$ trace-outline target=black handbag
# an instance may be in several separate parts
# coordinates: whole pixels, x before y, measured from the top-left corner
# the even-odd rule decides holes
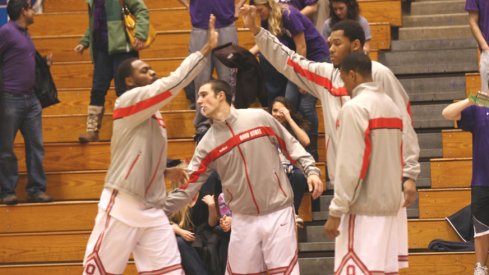
[[[42,107],[43,108],[59,103],[58,95],[56,87],[50,71],[50,68],[45,59],[36,50],[36,55],[35,59],[36,63],[34,92],[39,100]]]

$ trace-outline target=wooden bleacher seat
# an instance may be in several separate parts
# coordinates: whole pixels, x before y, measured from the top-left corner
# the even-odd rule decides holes
[[[446,158],[455,158],[472,157],[472,133],[456,129],[457,130],[443,130],[442,135],[443,157]]]
[[[470,188],[452,188],[450,189],[422,189],[418,191],[419,199],[419,219],[444,218],[453,214],[464,207],[470,204]]]
[[[465,74],[466,84],[466,96],[475,95],[481,89],[481,85],[480,74],[478,73],[467,73]]]
[[[430,163],[431,177],[431,188],[448,188],[465,187],[469,187],[470,185],[472,169],[472,158],[451,158],[449,159],[431,159]]]

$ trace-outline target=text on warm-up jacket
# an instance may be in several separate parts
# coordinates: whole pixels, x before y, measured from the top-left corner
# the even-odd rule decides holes
[[[168,214],[181,208],[191,200],[205,182],[214,169],[219,174],[225,199],[233,213],[237,213],[249,215],[257,215],[270,213],[292,205],[293,193],[287,176],[283,168],[277,148],[280,148],[292,163],[297,163],[302,168],[307,176],[320,173],[313,158],[287,130],[275,119],[265,111],[258,109],[238,109],[232,108],[228,117],[225,121],[214,121],[211,127],[198,145],[188,168],[190,177],[186,186],[169,193],[164,210]]]

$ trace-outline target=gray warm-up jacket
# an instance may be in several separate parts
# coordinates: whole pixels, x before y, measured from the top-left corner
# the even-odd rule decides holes
[[[186,58],[178,68],[168,76],[157,80],[149,85],[132,89],[123,94],[116,101],[113,113],[113,130],[111,142],[111,163],[105,181],[105,187],[122,191],[142,201],[149,207],[162,208],[166,198],[166,192],[164,176],[167,159],[167,133],[165,124],[159,110],[170,101],[187,85],[198,75],[206,63],[206,58],[199,52],[195,52]]]
[[[315,165],[314,159],[282,125],[268,113],[260,109],[236,109],[232,107],[230,113],[226,121],[214,121],[211,127],[198,145],[188,168],[190,177],[188,183],[184,186],[171,192],[168,196],[164,210],[168,214],[180,209],[196,195],[214,169],[219,174],[225,199],[234,214],[258,215],[270,213],[292,205],[293,193],[280,159],[278,148],[282,151],[293,164],[298,164],[304,171],[307,176],[314,174],[319,175],[320,171]]]
[[[297,85],[311,94],[321,100],[325,127],[328,169],[329,177],[333,182],[335,175],[334,168],[338,141],[336,135],[336,121],[341,108],[349,99],[338,69],[334,67],[332,63],[310,61],[286,47],[274,36],[266,30],[262,28],[255,38],[256,43],[264,57],[280,72]],[[373,79],[386,94],[391,98],[401,111],[403,122],[404,136],[403,151],[404,163],[403,176],[416,180],[420,172],[419,157],[419,146],[417,136],[413,128],[411,119],[409,98],[401,83],[389,69],[380,63],[372,61],[372,73]]]
[[[403,164],[402,149],[403,124],[400,111],[394,103],[385,93],[381,91],[375,82],[359,84],[352,92],[353,98],[344,105],[339,114],[337,126],[339,142],[337,148],[335,192],[334,197],[330,205],[329,212],[331,216],[339,217],[343,214],[351,214],[385,216],[397,216],[401,205],[402,193],[401,185]]]

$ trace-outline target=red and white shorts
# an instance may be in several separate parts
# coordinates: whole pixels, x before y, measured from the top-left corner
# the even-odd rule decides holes
[[[105,210],[99,208],[95,225],[88,242],[84,260],[84,275],[100,275],[123,274],[130,255],[132,252],[139,274],[154,275],[170,274],[173,275],[180,275],[184,274],[174,232],[171,226],[167,223],[162,222],[161,226],[145,227],[133,227],[126,224],[107,214]]]
[[[340,235],[336,238],[335,249],[335,275],[357,275],[366,274],[370,275],[385,274],[399,274],[399,269],[408,267],[408,252],[407,217],[406,208],[401,208],[396,216],[376,216],[354,215],[347,214],[342,216],[339,229]]]
[[[295,219],[294,209],[291,206],[265,215],[254,216],[233,213],[233,218],[231,226],[232,231],[228,251],[228,260],[226,274],[230,275],[235,274],[282,274],[286,275],[291,274],[299,274],[298,255],[298,249],[296,236]]]

